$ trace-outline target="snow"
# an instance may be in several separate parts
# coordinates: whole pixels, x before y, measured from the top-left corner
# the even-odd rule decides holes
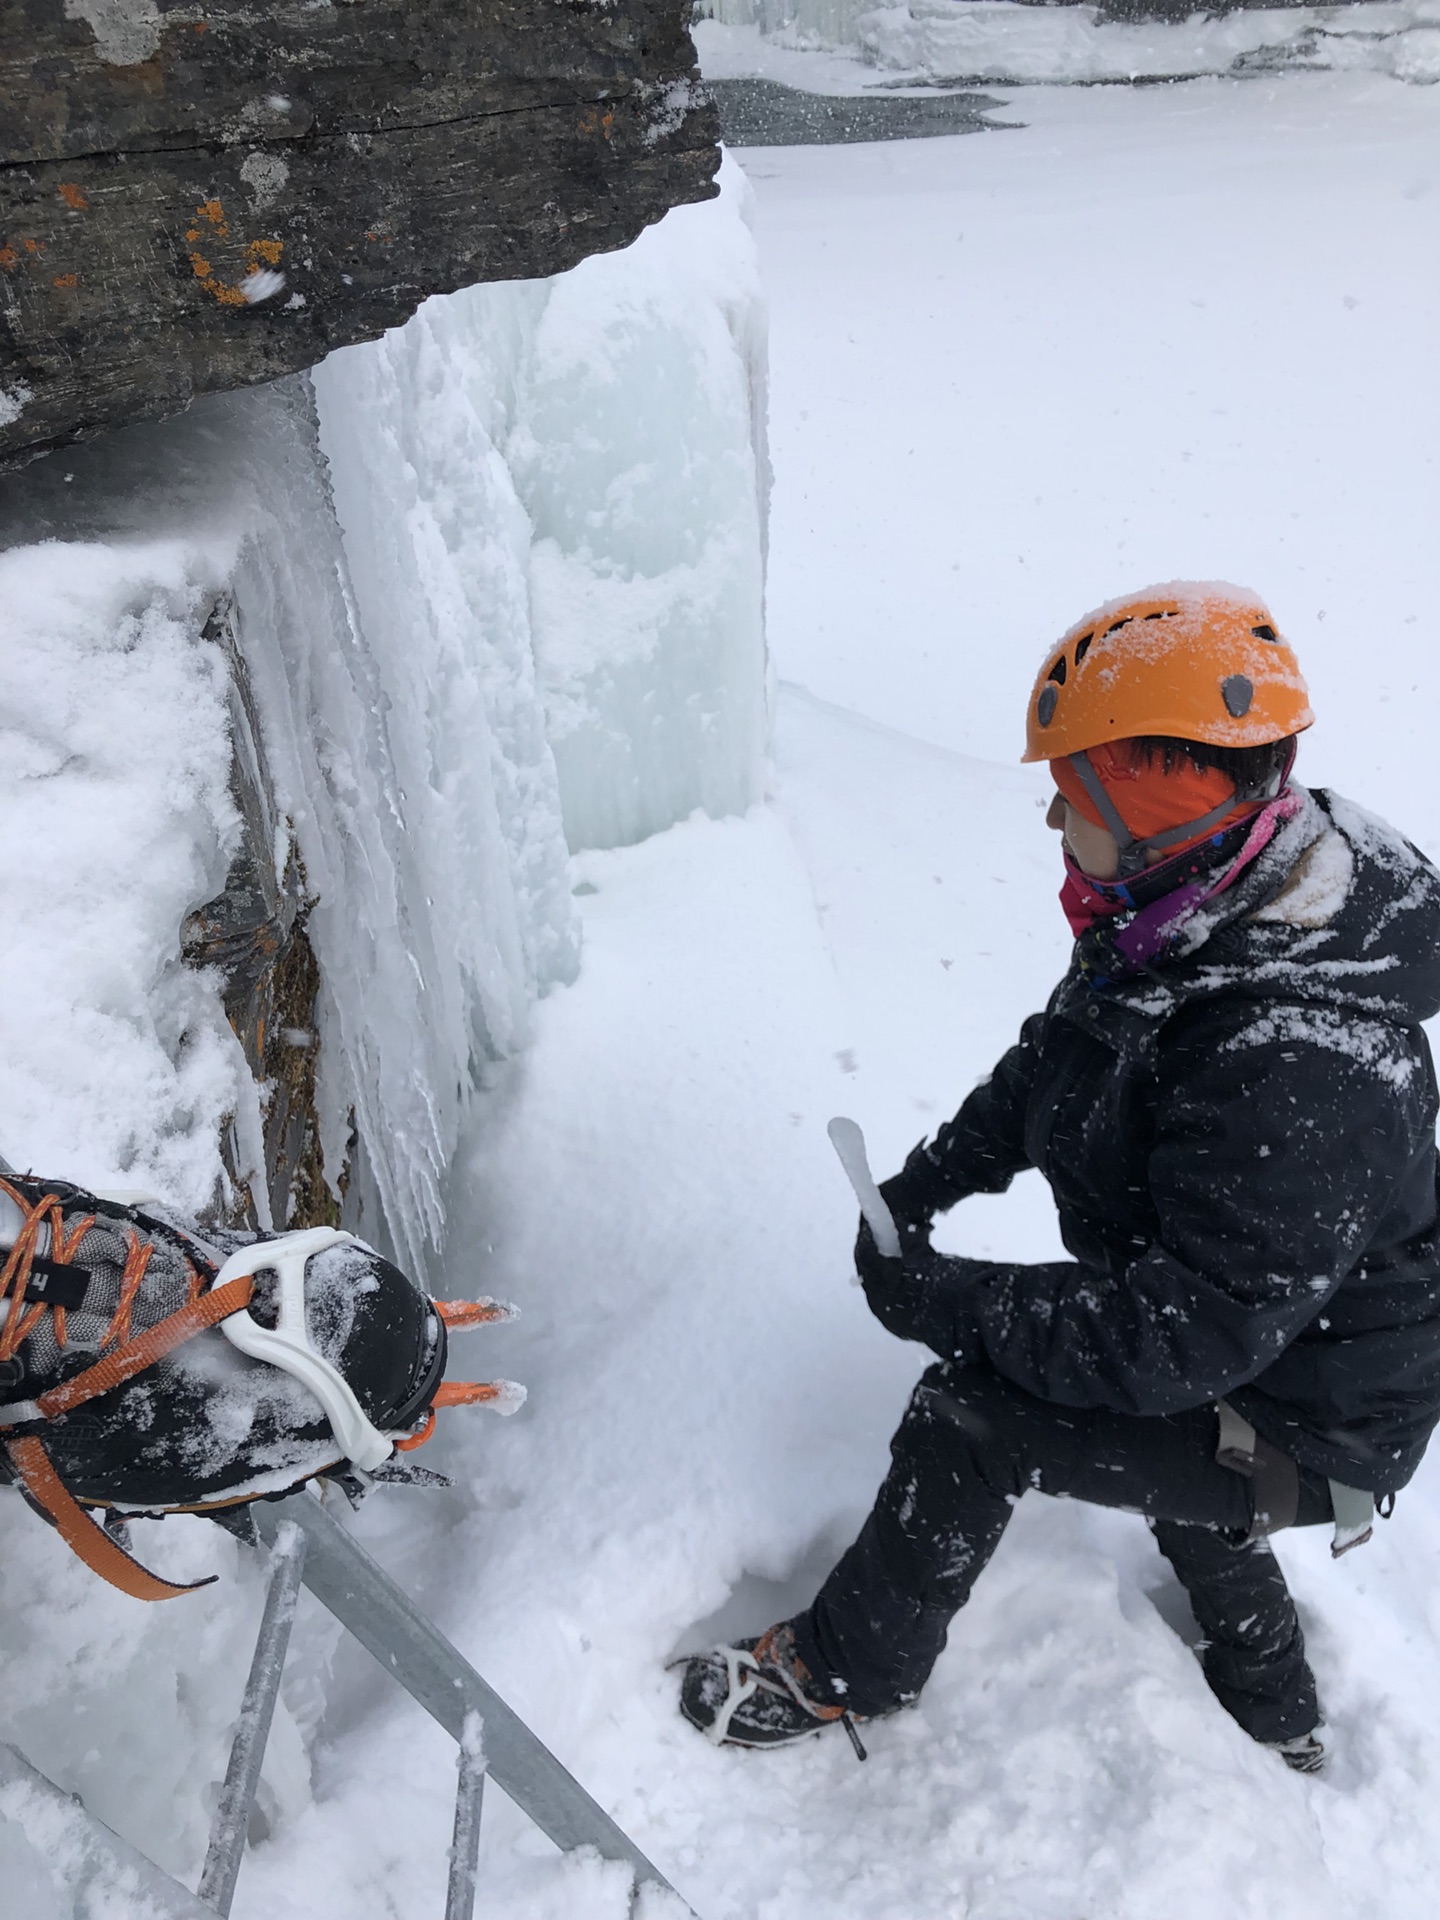
[[[695,38],[707,78],[764,77],[806,87],[813,53],[828,54],[816,92],[858,92],[877,84],[942,85],[967,81],[1076,84],[1184,78],[1202,75],[1263,75],[1281,68],[1368,70],[1417,84],[1440,80],[1440,0],[1362,0],[1350,5],[1249,7],[1209,13],[1197,8],[1188,18],[1126,20],[1107,16],[1103,7],[1014,0],[904,0],[904,4],[872,6],[865,0],[704,0]]]
[[[586,940],[581,972],[526,1012],[532,1044],[493,1061],[442,1192],[443,1127],[403,1204],[448,1214],[447,1290],[516,1299],[524,1318],[474,1335],[464,1366],[524,1379],[531,1398],[511,1422],[450,1411],[423,1458],[457,1476],[453,1491],[377,1491],[355,1530],[709,1920],[1072,1920],[1085,1913],[1123,1920],[1427,1920],[1440,1858],[1431,1802],[1440,1752],[1440,1490],[1428,1466],[1371,1545],[1332,1565],[1326,1529],[1282,1538],[1334,1737],[1331,1774],[1302,1781],[1242,1736],[1203,1688],[1184,1604],[1137,1519],[1037,1497],[1023,1503],[917,1710],[868,1729],[865,1768],[839,1736],[771,1757],[716,1751],[679,1721],[667,1655],[762,1626],[803,1605],[866,1509],[921,1357],[883,1334],[848,1281],[855,1206],[824,1129],[835,1112],[859,1119],[880,1175],[955,1107],[1058,977],[1068,952],[1043,773],[1016,765],[1034,669],[1080,608],[1148,578],[1253,580],[1298,650],[1319,717],[1301,763],[1440,852],[1425,683],[1436,580],[1433,205],[1439,94],[1355,73],[1117,92],[1027,89],[1005,137],[747,155],[772,332],[770,641],[780,682],[769,793],[738,818],[691,817],[634,845],[581,851],[568,870]],[[393,904],[444,878],[430,930],[447,967],[462,950],[464,861],[431,794],[423,850],[404,845],[385,810],[409,784],[380,782],[363,688],[383,687],[386,763],[464,782],[444,729],[446,607],[520,604],[524,549],[488,535],[532,515],[541,564],[632,587],[653,662],[672,661],[663,620],[702,565],[648,494],[639,437],[622,442],[637,514],[599,489],[595,528],[547,508],[548,472],[510,439],[511,348],[545,297],[524,288],[485,310],[495,330],[457,381],[458,323],[430,309],[412,343],[385,342],[386,379],[337,363],[320,378],[322,434],[357,451],[337,494],[343,545],[278,495],[285,573],[239,573],[241,609],[309,607],[323,646],[276,648],[266,693],[283,777],[321,813],[296,827],[323,860],[386,858],[405,879],[364,894],[354,974],[433,1089],[431,1040],[390,1009]],[[139,1550],[174,1578],[218,1569],[222,1585],[150,1613],[104,1589],[12,1505],[0,1575],[5,1737],[161,1861],[193,1876],[259,1609],[258,1570],[200,1522],[137,1528]],[[304,1601],[236,1920],[438,1912],[455,1780],[453,1747]],[[480,1843],[484,1910],[516,1920],[621,1920],[626,1876],[584,1855],[561,1861],[492,1790]],[[942,1236],[953,1250],[1039,1260],[1059,1250],[1043,1187],[1028,1175],[1006,1197],[966,1202]],[[737,399],[756,361],[752,287],[675,351]],[[697,499],[749,502],[761,470],[699,403]],[[594,275],[603,338],[564,320],[592,375],[640,350]],[[553,700],[605,669],[558,633],[537,678]],[[613,398],[561,373],[588,435],[616,431]],[[494,679],[519,711],[514,673],[476,652],[491,740],[504,739]],[[487,874],[515,859],[514,818],[497,802]],[[12,1821],[0,1837],[15,1876],[44,1870]],[[276,444],[307,475],[303,422],[290,415]],[[720,689],[751,661],[738,615]],[[307,786],[300,715],[326,730]],[[338,576],[357,611],[318,618]],[[670,665],[655,668],[662,711],[676,712]],[[251,431],[227,411],[206,432]]]
[[[209,983],[179,961],[176,932],[188,909],[220,889],[238,823],[229,795],[224,663],[217,648],[194,642],[204,597],[194,556],[176,541],[117,547],[73,540],[0,555],[0,810],[12,855],[0,869],[0,911],[8,932],[0,951],[4,1097],[0,1147],[15,1161],[61,1172],[83,1167],[99,1185],[158,1188],[193,1210],[210,1201],[217,1177],[215,1141],[224,1115],[237,1107],[245,1067]]]
[[[1023,702],[1043,657],[1083,610],[1152,579],[1232,579],[1259,590],[1298,655],[1320,722],[1301,747],[1301,778],[1351,795],[1440,855],[1440,827],[1418,769],[1431,749],[1425,635],[1437,603],[1434,522],[1440,391],[1418,376],[1440,324],[1440,278],[1434,271],[1436,93],[1373,77],[1293,74],[1272,80],[1128,90],[1029,89],[1006,104],[1028,131],[830,151],[784,148],[749,155],[772,313],[774,495],[767,621],[778,672],[816,694],[934,744],[995,760],[1021,751]]]
[[[178,964],[181,919],[220,890],[236,837],[222,650],[201,632],[216,602],[228,604],[257,708],[279,816],[290,821],[315,906],[308,928],[324,973],[322,1083],[332,1178],[340,1171],[354,1114],[369,1221],[419,1262],[442,1229],[440,1186],[458,1132],[471,1053],[516,1044],[531,994],[573,969],[575,950],[555,789],[541,725],[486,752],[485,723],[506,718],[516,693],[483,650],[484,633],[456,624],[449,660],[426,654],[438,697],[469,708],[474,765],[441,730],[404,732],[394,706],[420,635],[362,629],[304,380],[200,403],[186,417],[52,457],[3,484],[9,540],[3,622],[13,749],[6,759],[6,829],[28,853],[5,869],[14,986],[4,1002],[0,1147],[11,1159],[104,1187],[146,1186],[184,1210],[207,1203],[221,1174],[216,1149],[220,1118],[232,1110],[253,1153],[259,1125],[256,1097],[218,1003],[218,983]],[[495,812],[494,779],[535,780],[526,752],[549,778],[550,808],[532,807],[534,847],[511,852],[485,831]],[[469,806],[468,818],[448,824],[438,803],[418,842],[404,806],[448,785]]]

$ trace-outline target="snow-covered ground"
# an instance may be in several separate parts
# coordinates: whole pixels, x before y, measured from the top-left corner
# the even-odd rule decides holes
[[[1375,1544],[1332,1567],[1320,1533],[1283,1539],[1334,1734],[1334,1770],[1318,1783],[1291,1776],[1232,1726],[1203,1687],[1180,1600],[1139,1521],[1035,1498],[1021,1508],[918,1709],[874,1728],[864,1768],[838,1737],[770,1757],[715,1752],[678,1720],[666,1657],[801,1605],[866,1508],[921,1355],[880,1331],[848,1277],[853,1208],[823,1130],[837,1110],[861,1119],[882,1172],[955,1105],[1058,975],[1067,951],[1042,776],[1017,767],[1022,704],[1042,647],[1089,604],[1157,578],[1229,576],[1264,592],[1309,669],[1321,718],[1301,763],[1440,849],[1430,690],[1439,588],[1435,250],[1440,92],[1350,74],[1133,91],[1027,91],[1009,106],[1024,132],[876,147],[748,153],[772,323],[770,642],[779,680],[771,796],[740,819],[693,819],[630,848],[580,855],[572,873],[586,940],[580,977],[538,1006],[530,1051],[500,1067],[453,1172],[448,1285],[517,1299],[521,1323],[474,1336],[478,1368],[526,1380],[532,1399],[514,1421],[452,1412],[426,1456],[458,1477],[453,1492],[377,1493],[355,1528],[710,1920],[1429,1920],[1440,1856],[1432,1808],[1440,1755],[1440,1467],[1425,1470]],[[0,1571],[12,1737],[137,1841],[192,1872],[229,1697],[238,1698],[255,1574],[199,1524],[166,1522],[165,1569],[224,1563],[229,1585],[197,1598],[170,1671],[163,1624],[135,1652],[124,1609],[43,1537]],[[242,1871],[236,1920],[412,1920],[441,1911],[453,1775],[450,1743],[307,1608],[264,1800],[269,1831]],[[495,1793],[486,1804],[481,1911],[510,1920],[621,1920],[624,1877],[587,1859],[561,1861]],[[947,1244],[1039,1258],[1056,1244],[1044,1191],[1033,1176],[956,1214]],[[149,1713],[135,1758],[121,1736]],[[21,1920],[52,1920],[40,1891]]]

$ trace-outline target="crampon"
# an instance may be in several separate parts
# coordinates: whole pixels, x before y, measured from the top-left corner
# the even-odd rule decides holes
[[[14,1482],[90,1569],[137,1599],[157,1600],[194,1590],[146,1571],[116,1539],[126,1519],[187,1512],[211,1515],[233,1526],[248,1502],[284,1496],[315,1477],[338,1478],[351,1492],[375,1480],[436,1481],[404,1458],[430,1436],[438,1409],[481,1402],[508,1413],[525,1397],[512,1382],[446,1382],[448,1333],[510,1318],[514,1311],[492,1301],[438,1302],[356,1236],[326,1227],[266,1236],[194,1231],[156,1204],[128,1202],[26,1175],[0,1180],[0,1473]]]

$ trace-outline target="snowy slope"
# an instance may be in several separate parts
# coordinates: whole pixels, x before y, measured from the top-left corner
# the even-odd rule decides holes
[[[1337,1746],[1331,1777],[1305,1783],[1253,1747],[1210,1701],[1189,1648],[1183,1606],[1139,1521],[1037,1499],[1022,1508],[918,1711],[874,1729],[865,1769],[838,1739],[770,1758],[714,1752],[675,1717],[668,1653],[765,1623],[803,1602],[866,1506],[919,1358],[875,1327],[847,1276],[852,1207],[822,1130],[835,1110],[861,1118],[883,1169],[954,1105],[1052,983],[1067,951],[1041,776],[1015,767],[1019,712],[1041,644],[1091,601],[1157,576],[1229,573],[1267,590],[1312,672],[1323,714],[1305,763],[1438,846],[1425,714],[1402,697],[1429,675],[1437,592],[1431,387],[1420,375],[1436,290],[1427,261],[1440,98],[1360,80],[1069,97],[1027,133],[916,146],[749,155],[773,322],[775,493],[771,634],[781,681],[772,800],[738,822],[690,822],[640,846],[576,863],[587,950],[579,982],[551,999],[458,1168],[452,1279],[518,1298],[527,1317],[486,1345],[533,1395],[504,1430],[450,1423],[441,1443],[464,1488],[364,1511],[358,1526],[710,1920],[1155,1920],[1426,1920],[1440,1863],[1431,1787],[1440,1766],[1440,1482],[1428,1467],[1375,1545],[1333,1567],[1321,1535],[1284,1539]],[[449,1756],[343,1655],[317,1758],[317,1806],[250,1859],[237,1912],[308,1916],[324,1884],[347,1915],[429,1914],[439,1903]],[[497,1915],[619,1920],[623,1892],[594,1865],[558,1862],[496,1801],[486,1819],[487,1902]],[[949,1244],[1040,1257],[1055,1245],[1044,1189],[1023,1179],[1008,1197],[961,1208]]]

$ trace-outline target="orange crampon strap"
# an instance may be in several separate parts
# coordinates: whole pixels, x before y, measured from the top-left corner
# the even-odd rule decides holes
[[[253,1293],[254,1279],[243,1274],[199,1297],[81,1372],[37,1397],[35,1404],[44,1418],[54,1418],[129,1381],[183,1342],[247,1306]]]
[[[192,1267],[192,1295],[186,1305],[134,1338],[128,1338],[132,1307],[154,1249],[131,1232],[116,1308],[101,1342],[122,1342],[92,1365],[35,1398],[34,1418],[50,1420],[123,1385],[181,1344],[249,1304],[255,1282],[243,1275],[202,1295],[200,1273]],[[25,1491],[52,1520],[68,1546],[92,1571],[132,1597],[152,1602],[176,1596],[210,1584],[214,1576],[192,1584],[174,1584],[148,1572],[93,1521],[66,1488],[38,1437],[26,1436],[5,1440],[6,1452]],[[68,1265],[96,1217],[87,1214],[66,1235],[58,1196],[47,1194],[33,1204],[2,1179],[0,1187],[23,1211],[22,1225],[0,1271],[0,1299],[9,1307],[0,1336],[0,1358],[9,1358],[47,1310],[54,1313],[57,1342],[65,1347],[64,1309],[38,1302],[25,1311],[25,1296],[41,1227],[51,1227],[51,1258]]]
[[[154,1575],[122,1549],[76,1502],[58,1475],[39,1439],[27,1437],[6,1441],[5,1448],[23,1488],[54,1522],[62,1539],[90,1570],[133,1598],[153,1602],[192,1592],[215,1582],[217,1575],[189,1584],[172,1583]]]
[[[26,1309],[25,1300],[41,1230],[48,1225],[50,1232],[50,1259],[57,1264],[71,1265],[81,1242],[95,1224],[96,1215],[86,1214],[66,1234],[59,1197],[49,1192],[33,1202],[2,1177],[0,1187],[22,1213],[22,1224],[0,1268],[0,1300],[9,1308],[0,1331],[0,1360],[10,1359],[46,1312],[52,1312],[57,1343],[62,1349],[67,1345],[66,1309],[41,1300]],[[130,1230],[117,1305],[99,1343],[102,1348],[128,1339],[132,1306],[154,1250]],[[191,1305],[198,1299],[204,1280],[188,1256]]]

